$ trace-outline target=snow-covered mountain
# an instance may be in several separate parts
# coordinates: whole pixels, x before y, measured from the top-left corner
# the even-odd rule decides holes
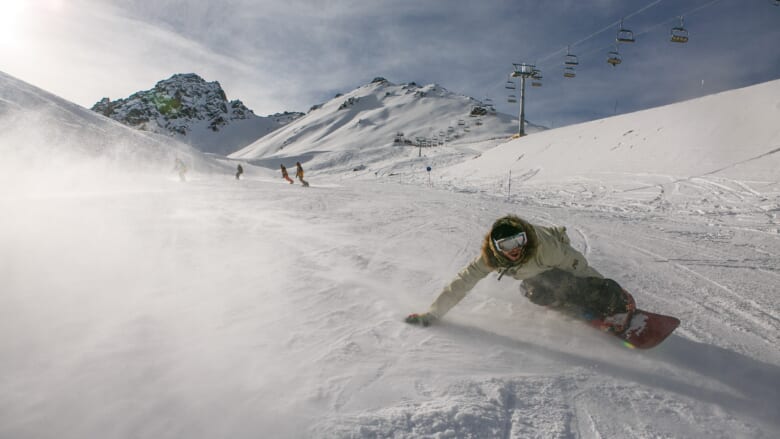
[[[435,84],[420,86],[414,83],[397,85],[379,76],[369,83],[345,94],[339,94],[327,102],[312,107],[306,115],[234,153],[230,157],[260,163],[275,163],[280,157],[296,157],[305,159],[311,169],[351,170],[364,168],[374,162],[394,157],[403,158],[409,149],[423,145],[424,149],[465,144],[472,144],[493,139],[507,139],[518,131],[517,118],[510,115],[496,112],[490,100],[481,100],[457,94]],[[535,133],[544,128],[527,123],[526,133]]]
[[[91,109],[133,128],[170,135],[205,152],[225,155],[240,149],[257,139],[301,117],[304,113],[288,112],[275,114],[265,117],[257,116],[239,100],[228,101],[225,93],[217,81],[207,82],[197,74],[176,74],[169,78],[158,82],[152,89],[135,93],[127,98],[111,101],[108,97],[101,99]]]
[[[189,169],[201,172],[224,170],[225,166],[203,156],[199,151],[170,137],[132,129],[4,73],[0,71],[0,152],[3,158],[0,162],[0,181],[13,183],[0,185],[7,189],[31,177],[30,170],[35,170],[37,176],[28,184],[37,185],[51,184],[62,188],[70,182],[102,180],[105,184],[110,179],[123,176],[130,172],[153,174],[169,173],[176,158],[185,162]]]

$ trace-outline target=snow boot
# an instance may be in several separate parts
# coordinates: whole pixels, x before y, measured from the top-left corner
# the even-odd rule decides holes
[[[636,304],[631,294],[621,288],[625,302],[625,310],[600,318],[593,319],[589,322],[593,326],[604,331],[613,332],[617,334],[622,334],[629,326],[634,313],[636,310]]]

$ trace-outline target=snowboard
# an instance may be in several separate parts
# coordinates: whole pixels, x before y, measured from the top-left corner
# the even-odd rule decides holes
[[[680,322],[676,317],[654,313],[636,308],[627,327],[624,332],[605,331],[622,340],[627,347],[639,349],[649,349],[655,347],[661,343],[679,326]],[[590,324],[598,328],[603,326],[602,322],[598,321],[591,321]]]

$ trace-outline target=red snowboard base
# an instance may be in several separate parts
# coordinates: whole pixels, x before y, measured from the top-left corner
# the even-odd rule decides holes
[[[608,332],[617,337],[623,340],[627,347],[641,349],[647,349],[655,347],[665,340],[680,324],[680,320],[671,316],[663,315],[637,309],[634,313],[627,329],[623,333]]]

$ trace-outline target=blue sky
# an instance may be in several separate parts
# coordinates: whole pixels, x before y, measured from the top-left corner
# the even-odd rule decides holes
[[[244,0],[207,1],[203,0],[3,0],[4,13],[0,20],[0,70],[88,107],[106,95],[114,100],[151,87],[158,81],[176,73],[195,72],[210,81],[219,81],[230,99],[241,99],[260,116],[281,111],[302,111],[381,76],[393,82],[437,83],[452,91],[478,98],[491,97],[500,111],[517,114],[517,106],[506,102],[508,91],[504,87],[513,62],[536,63],[544,75],[543,87],[527,89],[526,118],[548,126],[560,126],[660,105],[780,78],[780,8],[770,0],[634,0],[548,1],[374,0],[286,1]],[[614,68],[605,63],[622,16],[638,41],[618,47],[624,63]],[[685,45],[669,43],[669,33],[682,13],[691,39]],[[576,79],[563,79],[563,61],[567,45],[579,59]]]

